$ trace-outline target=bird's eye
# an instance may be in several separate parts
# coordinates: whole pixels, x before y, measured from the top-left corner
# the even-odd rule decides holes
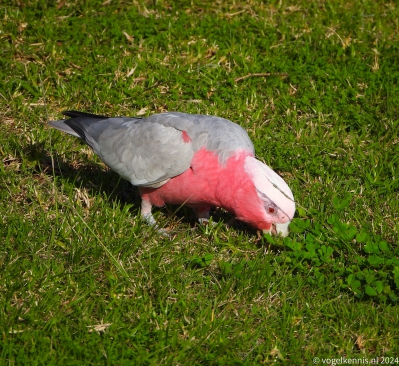
[[[275,203],[270,200],[267,196],[265,197],[266,196],[262,197],[263,202],[265,210],[268,214],[275,215],[278,213],[278,208]]]

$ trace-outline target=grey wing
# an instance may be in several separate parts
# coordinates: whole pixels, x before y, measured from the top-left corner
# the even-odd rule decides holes
[[[158,187],[165,183],[169,179],[181,174],[189,168],[194,154],[191,142],[185,142],[181,130],[156,123],[149,123],[143,120],[131,124],[128,128],[112,129],[107,129],[99,136],[98,143],[98,151],[94,150],[109,167],[136,186]]]
[[[191,141],[185,141],[182,130],[144,119],[123,117],[109,118],[76,112],[67,112],[72,118],[64,120],[50,122],[51,126],[69,134],[82,138],[94,151],[106,165],[136,186],[159,187],[171,178],[181,174],[189,168],[194,152]]]

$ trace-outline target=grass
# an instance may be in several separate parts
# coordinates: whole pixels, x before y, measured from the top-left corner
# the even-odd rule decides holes
[[[394,2],[364,0],[239,2],[219,1],[74,1],[14,0],[0,6],[1,27],[0,72],[0,152],[3,163],[0,167],[0,299],[1,361],[3,365],[108,364],[177,365],[312,364],[313,358],[352,358],[399,363],[399,248],[398,119],[399,91],[399,6]],[[171,240],[160,236],[140,221],[138,191],[109,171],[85,145],[46,126],[47,120],[58,119],[67,108],[112,115],[147,115],[168,110],[217,115],[233,120],[246,128],[255,144],[257,155],[284,177],[293,191],[299,206],[289,239],[263,237],[244,224],[224,225],[231,217],[221,210],[214,212],[215,228],[197,227],[189,209],[170,206],[156,211],[155,216],[171,231]]]

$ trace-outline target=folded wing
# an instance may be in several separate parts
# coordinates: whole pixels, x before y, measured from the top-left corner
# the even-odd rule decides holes
[[[106,165],[136,186],[159,187],[171,178],[181,174],[189,168],[194,152],[191,141],[186,139],[183,130],[157,122],[153,122],[138,118],[119,117],[111,118],[73,111],[63,113],[73,118],[50,122],[51,126],[69,134],[80,137],[90,146]]]

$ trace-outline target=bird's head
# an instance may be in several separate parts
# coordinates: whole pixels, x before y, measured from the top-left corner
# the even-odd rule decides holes
[[[286,236],[288,235],[288,227],[295,213],[295,201],[291,190],[283,179],[269,167],[253,157],[247,156],[245,162],[244,167],[246,172],[252,179],[258,196],[262,203],[264,211],[263,213],[265,221],[272,224],[272,229],[264,229],[263,231],[268,233],[272,232]]]

